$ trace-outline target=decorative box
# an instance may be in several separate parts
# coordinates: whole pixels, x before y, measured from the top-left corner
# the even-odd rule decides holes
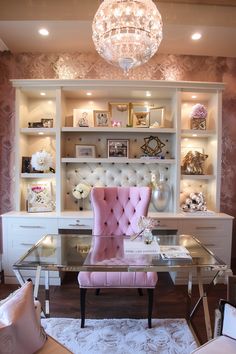
[[[206,128],[206,118],[194,118],[194,116],[191,120],[191,129],[196,130],[205,130]]]

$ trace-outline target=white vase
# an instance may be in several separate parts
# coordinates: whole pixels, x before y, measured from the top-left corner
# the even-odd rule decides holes
[[[163,174],[161,174],[160,177],[159,181],[158,181],[155,183],[153,183],[152,196],[152,202],[156,210],[160,212],[165,210],[166,209],[167,209],[170,199],[171,193],[171,189],[168,183],[166,182]]]

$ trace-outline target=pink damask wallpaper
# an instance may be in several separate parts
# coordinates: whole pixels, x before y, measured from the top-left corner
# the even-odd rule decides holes
[[[0,214],[9,211],[13,208],[14,178],[14,90],[11,86],[10,79],[42,79],[46,78],[59,79],[127,79],[121,70],[108,64],[96,54],[84,53],[35,54],[29,53],[12,54],[3,51],[0,55]],[[223,138],[222,147],[223,151],[222,162],[222,180],[221,203],[221,211],[236,216],[236,161],[235,157],[236,145],[236,59],[215,57],[161,55],[157,54],[145,65],[135,69],[129,74],[128,80],[173,80],[196,81],[212,81],[223,82],[227,85],[223,95]],[[236,248],[236,241],[234,247]]]

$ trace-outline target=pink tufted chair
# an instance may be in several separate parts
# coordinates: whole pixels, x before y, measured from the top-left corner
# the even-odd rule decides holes
[[[94,215],[93,235],[104,235],[110,236],[129,235],[139,232],[138,221],[141,215],[147,216],[148,208],[151,196],[151,189],[148,187],[94,187],[91,192],[91,199]],[[85,304],[86,290],[89,288],[97,289],[96,293],[99,293],[100,288],[137,288],[141,296],[141,288],[147,288],[148,294],[148,325],[151,329],[151,321],[153,302],[153,291],[157,282],[157,274],[153,272],[79,272],[78,279],[80,290],[81,320],[81,328],[84,328],[85,320]],[[117,243],[113,241],[114,252],[114,256],[119,256],[122,251],[117,238]],[[101,246],[100,253],[107,248]],[[108,254],[111,255],[111,249]]]

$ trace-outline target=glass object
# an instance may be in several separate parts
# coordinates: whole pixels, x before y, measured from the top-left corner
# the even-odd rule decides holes
[[[152,232],[150,228],[146,228],[143,232],[142,234],[142,238],[144,242],[144,243],[149,244],[151,244],[153,240],[153,236]]]
[[[93,39],[97,52],[108,62],[123,69],[127,73],[130,69],[145,63],[155,54],[162,40],[162,18],[156,6],[152,0],[103,0],[94,17],[92,26],[93,34]]]

